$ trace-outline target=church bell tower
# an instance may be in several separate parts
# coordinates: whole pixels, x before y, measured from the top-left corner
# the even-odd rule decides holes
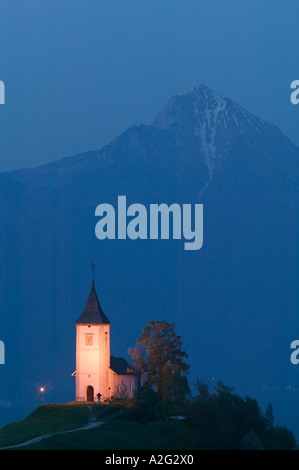
[[[93,402],[97,401],[97,394],[100,393],[102,401],[109,398],[109,379],[110,357],[110,322],[104,313],[99,302],[95,288],[95,284],[92,280],[92,287],[84,310],[75,323],[76,327],[76,401]]]

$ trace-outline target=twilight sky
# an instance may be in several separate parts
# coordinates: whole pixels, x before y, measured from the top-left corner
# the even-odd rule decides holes
[[[299,144],[297,129],[299,118],[299,107],[290,104],[290,82],[299,78],[298,61],[296,48],[299,41],[299,3],[295,0],[163,0],[0,0],[0,79],[6,84],[6,105],[0,107],[0,171],[39,165],[82,152],[100,148],[133,124],[149,123],[171,95],[184,93],[195,85],[205,84],[221,94],[228,96],[260,117],[277,125],[294,142]]]

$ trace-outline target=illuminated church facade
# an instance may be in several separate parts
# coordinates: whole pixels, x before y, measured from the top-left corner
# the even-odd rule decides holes
[[[75,400],[79,402],[97,402],[99,395],[101,401],[111,400],[112,398],[121,396],[131,398],[135,389],[137,388],[137,379],[134,373],[133,367],[124,359],[115,357],[110,355],[110,322],[101,307],[95,288],[95,284],[93,280],[92,287],[85,308],[75,323],[76,327],[76,370],[73,374],[76,379],[76,396]]]

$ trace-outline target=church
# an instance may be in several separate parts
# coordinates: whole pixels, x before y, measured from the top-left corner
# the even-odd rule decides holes
[[[72,374],[76,379],[76,396],[75,400],[79,402],[97,402],[100,395],[100,401],[105,401],[110,400],[114,397],[120,397],[120,394],[128,398],[132,398],[134,390],[137,388],[137,380],[133,366],[128,363],[125,359],[110,356],[110,322],[101,307],[95,288],[95,284],[93,279],[91,290],[85,308],[75,323],[76,327],[76,371]]]

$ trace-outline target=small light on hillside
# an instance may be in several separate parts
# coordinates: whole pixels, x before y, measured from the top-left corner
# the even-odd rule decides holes
[[[43,400],[43,394],[45,390],[44,387],[40,387],[41,399],[42,402]]]

